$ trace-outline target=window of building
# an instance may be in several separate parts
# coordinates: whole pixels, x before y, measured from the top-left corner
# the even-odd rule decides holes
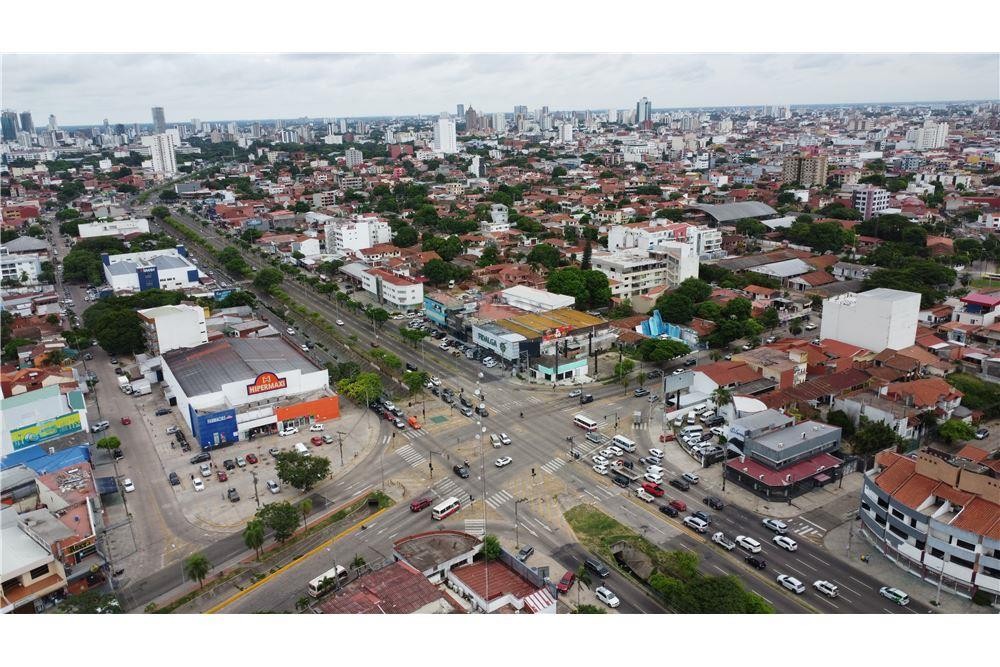
[[[956,546],[969,551],[974,551],[976,546],[972,543],[956,538],[955,541]]]
[[[31,579],[37,579],[43,577],[49,574],[50,569],[48,564],[38,567],[34,569],[29,572]]]
[[[941,559],[944,557],[944,552],[938,548],[932,547],[930,550],[930,554],[935,557]]]

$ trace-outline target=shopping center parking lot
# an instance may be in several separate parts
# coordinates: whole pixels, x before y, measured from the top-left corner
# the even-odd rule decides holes
[[[306,496],[292,487],[282,485],[279,494],[272,494],[267,487],[267,480],[278,481],[273,458],[267,451],[271,448],[288,451],[297,442],[305,442],[316,455],[335,459],[336,445],[324,444],[318,447],[310,444],[310,437],[318,434],[305,431],[289,437],[267,436],[211,451],[211,476],[203,476],[200,470],[202,464],[193,464],[189,461],[201,451],[175,406],[168,415],[156,416],[156,410],[168,406],[154,394],[135,398],[137,416],[141,416],[150,433],[153,446],[162,466],[162,475],[152,477],[171,489],[188,521],[206,529],[229,533],[241,528],[258,510],[254,492],[254,472],[257,477],[257,495],[261,505],[280,500],[292,502],[299,501]],[[258,462],[226,470],[223,462],[242,456],[245,460],[248,454],[254,455]],[[188,452],[184,452],[174,435],[166,433],[171,426],[177,426],[186,437],[192,449]],[[231,488],[235,488],[240,498],[237,502],[230,501],[226,492]],[[171,486],[168,478],[171,472],[176,472],[180,480],[179,485]],[[194,490],[193,478],[202,478],[204,491]],[[227,481],[220,481],[217,474],[222,470],[227,476]]]

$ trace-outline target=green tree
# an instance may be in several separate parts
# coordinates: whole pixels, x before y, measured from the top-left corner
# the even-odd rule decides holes
[[[390,319],[390,314],[385,309],[378,307],[366,309],[366,313],[367,317],[381,327],[384,323]]]
[[[300,513],[302,517],[303,527],[305,530],[307,527],[307,517],[311,512],[313,508],[313,503],[311,499],[305,498],[299,503],[298,508]]]
[[[572,613],[575,614],[606,614],[606,611],[604,609],[592,604],[581,604],[583,605],[578,605]]]
[[[205,555],[201,553],[195,553],[190,556],[184,561],[183,568],[184,574],[190,579],[195,580],[199,583],[199,587],[203,589],[203,582],[212,568],[212,565]]]
[[[694,305],[705,301],[711,296],[712,290],[712,286],[708,283],[697,278],[688,278],[681,283],[674,292],[686,296]]]
[[[363,556],[356,554],[350,565],[352,569],[358,569],[364,567],[366,564],[366,560]]]
[[[528,264],[539,264],[551,270],[559,266],[561,260],[561,256],[558,250],[553,246],[547,243],[539,243],[532,248],[527,258]]]
[[[305,201],[299,200],[294,206],[292,210],[297,213],[306,213],[310,211],[310,205]]]
[[[283,275],[281,271],[277,269],[268,267],[259,271],[255,277],[253,283],[254,286],[267,292],[271,293],[273,289],[280,285],[283,279]]]
[[[826,420],[830,425],[838,427],[842,429],[842,437],[849,438],[855,433],[855,427],[849,416],[842,410],[830,410],[827,415]]]
[[[249,520],[243,532],[243,539],[246,546],[254,550],[258,561],[261,555],[264,542],[264,524],[258,519]]]
[[[715,405],[717,410],[721,410],[725,406],[734,403],[734,396],[730,390],[720,386],[715,389],[711,394],[712,400]]]
[[[619,303],[611,307],[607,313],[607,318],[610,320],[620,319],[632,316],[634,313],[633,305],[630,299],[626,298]]]
[[[694,305],[689,297],[673,291],[658,298],[656,303],[656,307],[664,321],[674,324],[686,324],[690,322],[694,315]]]
[[[298,527],[300,519],[299,510],[296,506],[287,501],[282,501],[264,505],[256,513],[257,518],[268,528],[272,530],[276,541],[282,543],[292,536]]]
[[[592,247],[591,240],[588,238],[585,244],[580,266],[581,270],[591,270]]]
[[[765,309],[757,319],[757,320],[764,328],[768,330],[776,328],[780,324],[780,320],[778,312],[776,308],[772,306]]]
[[[722,313],[723,318],[732,320],[741,321],[747,320],[750,316],[752,311],[752,303],[747,299],[738,297],[731,300],[724,307]]]
[[[482,553],[486,561],[492,561],[496,560],[500,557],[502,549],[498,539],[494,534],[488,534],[484,537],[483,542]]]
[[[621,362],[615,364],[614,369],[614,374],[620,381],[630,374],[634,370],[635,364],[631,359],[624,358]]]
[[[318,482],[323,479],[329,474],[330,462],[328,458],[317,456],[306,456],[293,451],[280,452],[275,456],[276,464],[276,470],[280,480],[302,491],[308,491]]]
[[[58,211],[55,215],[56,220],[61,222],[78,218],[80,217],[80,213],[75,209],[67,207],[62,209]]]
[[[163,202],[176,202],[179,198],[178,193],[172,190],[165,190],[159,193],[159,200]]]
[[[356,403],[366,405],[371,401],[378,397],[382,394],[382,386],[379,374],[372,372],[358,373],[355,378],[347,379],[342,379],[338,381],[337,386],[340,393],[346,396]]]
[[[485,247],[481,256],[476,265],[480,267],[485,267],[500,263],[501,257],[498,249],[495,244],[490,244]]]
[[[398,226],[395,230],[395,234],[393,240],[394,245],[403,248],[410,247],[414,245],[418,242],[419,238],[418,232],[411,225],[406,224]]]
[[[164,206],[154,206],[150,211],[151,215],[156,218],[161,220],[166,218],[169,214],[169,209]]]
[[[428,373],[421,371],[406,371],[403,375],[403,381],[409,390],[410,394],[415,394],[427,383],[429,378]]]
[[[96,589],[90,589],[81,593],[70,596],[54,608],[55,613],[66,614],[120,614],[124,612],[118,599],[114,594],[100,592]]]
[[[116,436],[109,436],[99,439],[94,445],[99,449],[103,449],[109,452],[112,452],[121,447],[121,440]]]
[[[900,444],[901,439],[891,427],[880,421],[872,421],[862,416],[860,425],[853,437],[854,450],[858,455],[870,456],[878,452]]]
[[[975,430],[972,425],[960,420],[952,418],[939,425],[937,430],[938,436],[947,443],[951,444],[958,441],[964,441],[972,439],[975,434]]]

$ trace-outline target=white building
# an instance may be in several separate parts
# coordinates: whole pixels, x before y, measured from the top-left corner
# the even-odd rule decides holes
[[[102,254],[105,278],[114,292],[131,292],[152,289],[174,290],[191,288],[200,286],[200,273],[197,267],[191,263],[183,246],[172,249],[158,250],[114,255]]]
[[[623,224],[611,226],[608,232],[608,250],[613,251],[635,248],[643,250],[649,250],[661,243],[669,241],[687,241],[688,231],[694,227],[686,223],[676,223],[663,219],[639,223]]]
[[[945,145],[949,129],[948,123],[943,122],[939,123],[933,120],[929,119],[924,122],[923,127],[913,128],[907,131],[906,140],[913,144],[915,150],[929,150],[941,148]]]
[[[507,127],[506,114],[501,112],[493,113],[493,128],[497,134],[505,134]]]
[[[144,332],[150,354],[157,356],[175,349],[192,348],[208,342],[208,336],[204,309],[195,305],[179,304],[151,308],[137,311],[144,328]]]
[[[142,218],[104,222],[84,223],[78,225],[80,239],[111,236],[124,236],[132,234],[149,234],[149,220]]]
[[[625,298],[646,294],[656,287],[674,287],[687,278],[698,276],[698,259],[693,247],[685,243],[673,242],[665,242],[652,251],[634,249],[615,252],[593,253],[592,258],[593,269],[600,271],[608,277],[613,297]]]
[[[84,436],[89,430],[86,405],[82,392],[74,391],[63,394],[59,385],[55,384],[0,400],[0,414],[4,415],[0,423],[0,454],[6,456],[15,451],[38,445],[44,447],[47,441],[78,433]]]
[[[723,254],[722,247],[722,233],[720,229],[703,226],[698,226],[689,230],[687,234],[687,242],[693,246],[698,257],[715,257]]]
[[[173,176],[177,171],[175,148],[172,137],[167,134],[156,134],[142,137],[142,145],[149,148],[152,162],[152,169],[157,174],[161,174],[165,176]]]
[[[363,162],[363,152],[353,147],[350,147],[345,153],[346,165],[349,169],[359,165]]]
[[[357,251],[369,248],[375,245],[392,242],[392,230],[387,222],[376,217],[359,215],[352,219],[337,218],[324,226],[326,252],[352,254]]]
[[[848,293],[824,300],[820,334],[821,339],[831,339],[859,346],[877,353],[885,349],[901,350],[914,344],[920,304],[921,294],[885,288],[878,288],[861,293]]]
[[[506,232],[510,230],[511,226],[509,222],[509,214],[507,206],[503,204],[495,203],[491,205],[490,214],[490,220],[484,221],[480,221],[480,230],[484,233],[493,233]]]
[[[449,116],[446,112],[442,112],[434,127],[434,147],[435,151],[447,154],[452,154],[458,152],[456,135],[455,120]]]
[[[572,308],[575,303],[575,297],[557,294],[546,291],[525,286],[514,286],[500,292],[501,299],[505,304],[530,312],[536,313],[545,312],[560,308]]]
[[[20,254],[12,255],[8,253],[7,249],[3,247],[0,251],[0,277],[4,281],[19,281],[23,284],[37,284],[38,276],[41,271],[41,260],[38,254]]]
[[[573,142],[573,138],[574,128],[572,124],[568,122],[563,122],[559,128],[559,134],[560,142],[566,144]]]
[[[423,305],[423,286],[421,282],[408,277],[391,273],[382,269],[372,268],[362,272],[360,277],[362,286],[365,290],[379,298],[381,302],[400,310],[406,311],[422,309]]]
[[[874,216],[879,214],[888,209],[889,199],[889,193],[887,190],[870,185],[857,188],[853,193],[852,198],[853,207],[861,213],[863,220],[867,220]]]

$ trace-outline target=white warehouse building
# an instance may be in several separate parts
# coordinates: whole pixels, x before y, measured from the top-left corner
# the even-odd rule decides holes
[[[152,355],[157,356],[176,349],[191,348],[208,342],[208,337],[205,310],[198,306],[183,304],[162,306],[137,311],[142,323],[148,348]]]
[[[877,353],[887,349],[899,350],[914,345],[921,298],[921,294],[885,288],[878,288],[861,293],[847,293],[824,300],[820,334],[821,339],[831,339],[859,346]]]
[[[136,234],[149,234],[149,221],[143,218],[78,224],[78,235],[80,239],[111,236],[115,237]]]
[[[115,293],[142,291],[150,289],[174,290],[191,288],[200,286],[200,271],[187,257],[187,250],[180,245],[175,248],[113,255],[102,254],[105,278]]]

